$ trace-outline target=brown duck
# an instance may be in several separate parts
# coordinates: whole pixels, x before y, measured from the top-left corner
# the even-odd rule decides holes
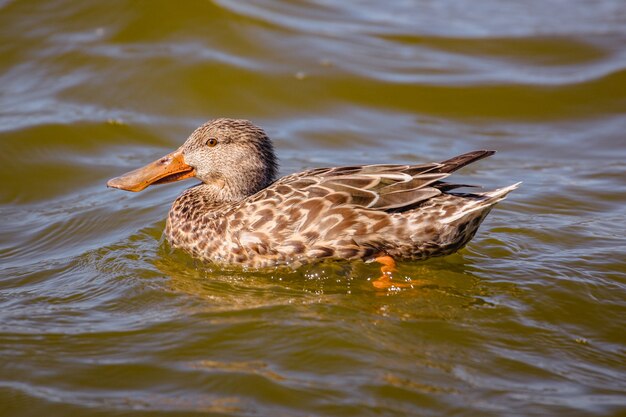
[[[383,276],[374,282],[375,287],[385,288],[392,285],[390,276],[395,267],[395,260],[419,260],[453,253],[467,244],[493,206],[520,184],[483,193],[456,193],[451,191],[464,186],[443,181],[457,169],[495,153],[487,150],[473,151],[442,162],[413,165],[372,165],[319,168],[292,174],[276,180],[277,162],[272,143],[263,130],[246,120],[216,119],[197,128],[180,148],[148,165],[108,181],[107,186],[135,192],[154,184],[160,184],[195,177],[202,182],[186,190],[175,201],[168,216],[165,234],[172,246],[186,251],[195,257],[218,264],[260,268],[288,265],[295,267],[320,260],[375,260],[382,264]]]

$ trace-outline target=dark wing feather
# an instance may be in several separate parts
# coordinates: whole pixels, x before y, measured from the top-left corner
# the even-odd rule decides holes
[[[438,195],[443,191],[454,187],[442,181],[457,169],[494,153],[493,151],[474,151],[440,163],[432,163],[417,165],[382,165],[348,166],[332,168],[321,168],[290,175],[279,180],[270,187],[278,191],[284,185],[310,198],[320,197],[325,198],[338,192],[347,198],[336,200],[355,206],[383,211],[408,209],[423,201]]]
[[[440,170],[440,172],[444,172],[451,173],[469,164],[492,155],[497,152],[490,150],[479,150],[470,152],[457,156],[445,161],[441,162],[443,166]]]

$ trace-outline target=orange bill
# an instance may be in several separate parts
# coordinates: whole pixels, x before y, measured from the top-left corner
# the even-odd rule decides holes
[[[140,191],[154,184],[159,184],[177,181],[189,178],[195,175],[194,168],[185,163],[183,154],[179,149],[145,166],[109,180],[106,186],[124,190],[136,192]]]

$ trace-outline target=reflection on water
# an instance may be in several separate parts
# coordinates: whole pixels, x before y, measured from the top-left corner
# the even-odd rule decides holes
[[[626,8],[622,1],[546,1],[350,2],[221,1],[172,3],[167,1],[82,3],[59,1],[0,1],[0,153],[0,272],[0,415],[47,415],[365,415],[617,415],[626,408],[623,317],[626,295],[626,204],[625,147]],[[200,122],[220,116],[245,117],[264,127],[276,143],[283,174],[317,166],[441,160],[473,149],[497,149],[499,153],[454,175],[457,180],[494,188],[522,180],[524,185],[494,209],[471,244],[459,254],[420,263],[402,263],[393,278],[415,285],[395,291],[377,291],[370,285],[380,272],[375,264],[337,262],[263,273],[211,267],[170,249],[162,237],[165,216],[174,197],[193,182],[155,187],[137,195],[105,189],[106,179],[147,163],[179,145]]]
[[[447,316],[451,311],[440,311],[439,305],[444,304],[456,309],[490,305],[483,297],[486,290],[480,288],[479,279],[463,267],[462,255],[455,255],[452,264],[450,260],[401,265],[394,275],[394,280],[413,285],[408,289],[393,288],[387,291],[375,290],[370,281],[380,276],[379,266],[362,263],[336,263],[330,262],[302,267],[297,270],[282,268],[267,272],[218,269],[178,251],[171,251],[164,242],[154,265],[165,277],[168,289],[198,299],[203,311],[221,312],[299,304],[303,305],[315,303],[329,305],[346,303],[346,295],[365,298],[364,312],[377,314],[390,315],[390,310],[400,307],[399,316],[404,319],[428,316]],[[399,304],[397,296],[415,304],[412,308]],[[395,297],[390,306],[385,299]],[[439,272],[443,269],[447,272],[445,277]]]

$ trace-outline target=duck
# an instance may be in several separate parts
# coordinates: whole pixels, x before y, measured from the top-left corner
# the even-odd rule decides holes
[[[195,178],[201,182],[185,190],[174,202],[168,214],[164,234],[170,245],[204,261],[223,267],[237,266],[257,270],[287,266],[291,268],[322,261],[352,261],[379,262],[382,276],[372,282],[375,288],[402,287],[402,283],[392,281],[397,262],[425,260],[432,257],[449,255],[463,248],[473,237],[490,210],[521,183],[487,192],[459,192],[458,188],[473,187],[445,181],[452,173],[465,166],[494,154],[493,150],[475,150],[443,161],[418,164],[378,164],[315,168],[277,178],[278,162],[272,142],[263,129],[246,120],[218,118],[198,126],[178,149],[145,166],[109,180],[106,186],[127,191],[138,192],[154,185]]]

